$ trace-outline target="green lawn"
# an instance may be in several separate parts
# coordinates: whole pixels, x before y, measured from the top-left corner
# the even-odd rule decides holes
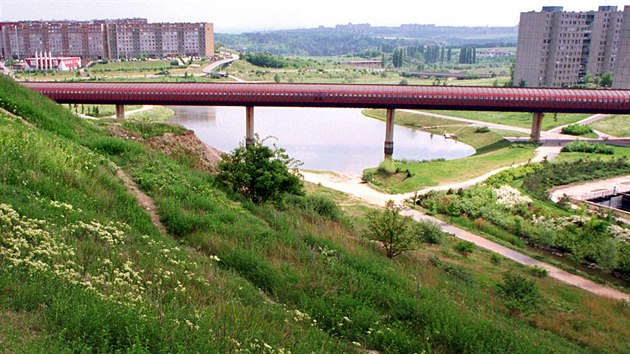
[[[590,125],[595,129],[604,133],[617,137],[630,137],[630,115],[614,115],[591,124]]]
[[[429,112],[449,116],[457,117],[492,123],[516,126],[526,128],[530,128],[532,124],[532,114],[519,112],[488,112],[466,111],[434,110]],[[560,126],[577,122],[590,116],[589,114],[558,114],[555,119],[553,114],[548,114],[543,118],[542,125],[542,130],[548,130]]]
[[[572,152],[564,152],[559,155],[554,161],[562,162],[563,161],[572,161],[580,159],[597,159],[606,160],[615,159],[621,157],[625,157],[630,159],[630,147],[611,146],[614,151],[614,155],[594,154],[590,153]]]

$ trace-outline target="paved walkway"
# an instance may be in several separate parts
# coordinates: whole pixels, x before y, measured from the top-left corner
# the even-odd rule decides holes
[[[239,56],[235,54],[232,54],[231,57],[221,60],[212,63],[204,68],[203,67],[203,72],[207,74],[211,73],[213,70],[225,64],[233,62],[239,59]]]
[[[550,193],[552,201],[556,202],[565,194],[570,197],[580,200],[585,200],[612,195],[619,193],[623,193],[630,192],[630,175],[580,183],[557,187],[552,189]]]

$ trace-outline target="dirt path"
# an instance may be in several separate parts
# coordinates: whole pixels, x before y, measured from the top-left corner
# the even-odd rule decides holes
[[[167,235],[168,233],[165,227],[161,222],[158,214],[157,213],[157,208],[153,201],[153,199],[140,190],[137,184],[132,180],[130,176],[126,174],[120,167],[117,171],[117,175],[124,183],[127,189],[136,199],[141,206],[149,216],[154,224],[159,230],[162,235]]]

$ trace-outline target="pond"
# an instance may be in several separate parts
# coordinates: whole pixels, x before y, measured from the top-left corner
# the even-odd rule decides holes
[[[290,156],[300,160],[304,163],[303,169],[311,170],[330,171],[353,174],[361,174],[363,169],[378,166],[383,159],[384,153],[385,122],[363,116],[361,109],[317,108],[299,108],[255,107],[254,129],[260,138],[268,138],[267,143],[273,143],[285,149]],[[202,141],[222,151],[229,152],[245,141],[245,107],[174,106],[170,108],[176,111],[176,115],[170,120],[194,131]],[[474,154],[475,150],[466,144],[418,130],[395,125],[394,136],[394,159],[419,160],[428,160],[440,158],[451,159],[466,157]]]

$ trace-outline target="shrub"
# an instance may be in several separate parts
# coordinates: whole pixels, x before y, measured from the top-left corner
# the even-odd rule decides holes
[[[271,148],[266,146],[257,137],[251,146],[246,147],[242,144],[229,154],[222,154],[222,161],[217,165],[219,172],[216,179],[219,183],[231,190],[244,196],[257,204],[262,204],[268,201],[280,202],[285,194],[304,195],[303,184],[299,176],[298,166],[302,163],[286,155],[285,149],[277,148],[274,144]]]
[[[419,237],[422,242],[432,244],[440,244],[445,240],[446,234],[434,223],[430,221],[422,221],[414,224],[415,232]]]
[[[290,195],[286,197],[287,204],[297,207],[303,210],[309,210],[314,212],[321,216],[332,220],[339,221],[342,217],[342,213],[338,206],[334,201],[327,197],[322,195],[310,195],[302,196]]]
[[[579,152],[599,154],[604,154],[611,155],[615,153],[612,147],[602,144],[596,143],[592,143],[585,141],[581,141],[577,140],[570,143],[563,147],[561,151],[564,152]]]
[[[475,133],[486,133],[490,132],[490,128],[486,126],[481,126],[476,128]]]
[[[530,312],[536,309],[540,301],[540,295],[536,283],[520,275],[509,272],[504,274],[502,283],[497,284],[498,291],[506,300],[506,307],[511,310],[526,313]]]
[[[419,248],[419,237],[416,230],[413,226],[413,220],[409,217],[400,214],[404,206],[398,206],[391,200],[387,202],[384,210],[377,210],[371,211],[368,215],[368,226],[364,236],[368,239],[381,242],[386,251],[387,258],[393,258],[407,251],[413,250]]]
[[[377,169],[378,174],[379,173],[386,174],[395,174],[397,171],[397,167],[395,162],[391,159],[386,159],[380,163]]]
[[[503,257],[502,257],[496,253],[492,253],[490,257],[490,259],[491,263],[497,265],[501,263],[503,259]]]
[[[585,125],[573,124],[562,128],[562,134],[575,135],[583,135],[588,134],[593,132],[593,128],[588,125]]]
[[[473,252],[476,248],[475,244],[471,242],[467,241],[460,241],[453,245],[454,249],[461,254],[465,256],[467,256]]]
[[[533,275],[540,278],[543,278],[548,276],[548,272],[546,269],[539,266],[533,266],[529,267],[529,272]]]

